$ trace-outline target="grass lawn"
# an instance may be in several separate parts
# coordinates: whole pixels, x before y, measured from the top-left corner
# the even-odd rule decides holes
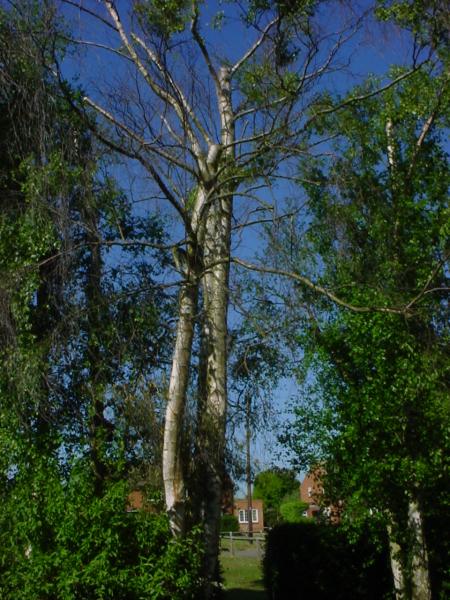
[[[243,556],[231,556],[226,552],[222,552],[221,557],[221,562],[227,600],[266,600],[262,579],[261,562],[260,558]]]

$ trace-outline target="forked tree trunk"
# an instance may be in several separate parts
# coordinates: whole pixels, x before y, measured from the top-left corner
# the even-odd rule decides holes
[[[163,448],[163,476],[165,493],[166,509],[169,517],[171,530],[175,538],[183,535],[185,528],[185,479],[182,454],[183,442],[183,426],[191,356],[197,306],[198,286],[194,273],[189,270],[185,274],[186,278],[180,289],[179,298],[179,316],[169,385],[168,398],[166,409]]]

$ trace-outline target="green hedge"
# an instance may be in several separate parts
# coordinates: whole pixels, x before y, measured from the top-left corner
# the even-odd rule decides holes
[[[312,523],[283,524],[272,529],[268,534],[264,564],[264,580],[271,600],[285,600],[289,598],[323,600],[379,600],[392,598],[392,579],[389,566],[387,548],[379,549],[365,537],[355,544],[350,543],[343,529],[336,526]]]
[[[221,532],[239,532],[239,523],[237,517],[233,515],[226,514],[221,516]]]

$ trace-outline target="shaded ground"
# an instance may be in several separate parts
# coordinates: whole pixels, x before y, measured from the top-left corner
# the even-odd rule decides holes
[[[228,550],[221,553],[221,563],[227,600],[266,600],[266,596],[262,580],[261,559],[257,556],[249,556],[248,553],[255,553],[254,549],[245,548],[240,551],[236,552],[235,556],[231,556]]]
[[[266,596],[264,592],[241,589],[234,589],[230,590],[227,590],[226,595],[226,600],[266,600]]]

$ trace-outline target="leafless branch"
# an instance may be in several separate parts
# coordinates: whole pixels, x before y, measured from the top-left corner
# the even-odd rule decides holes
[[[246,227],[249,227],[255,225],[259,225],[267,223],[276,223],[286,218],[289,218],[296,215],[298,211],[297,210],[292,212],[284,214],[269,218],[265,218],[257,219],[250,221],[240,223],[232,227],[232,230],[240,230]]]
[[[192,128],[185,118],[185,111],[189,112],[190,107],[186,104],[183,111],[178,101],[175,97],[166,90],[159,86],[144,65],[130,40],[127,35],[121,22],[120,17],[114,4],[111,0],[103,0],[105,5],[115,24],[120,37],[136,67],[153,92],[162,100],[170,104],[177,114],[189,137],[192,149],[198,158],[202,155],[201,148]],[[137,35],[132,35],[133,39],[139,44],[158,69],[162,69],[162,65],[154,54]]]
[[[146,141],[135,132],[121,122],[109,112],[87,96],[84,96],[83,101],[90,106],[111,123],[126,134],[130,138],[138,143],[141,147],[147,151],[152,152],[162,157],[170,163],[175,165],[190,173],[195,177],[197,177],[196,173],[189,165],[182,161],[181,161],[174,156],[162,150],[152,143]]]
[[[271,21],[270,21],[268,25],[264,28],[260,36],[253,45],[249,49],[233,66],[230,71],[230,75],[233,76],[240,67],[244,65],[246,61],[250,59],[257,50],[265,40],[270,30],[275,24],[279,22],[279,18],[278,16]]]
[[[88,8],[84,7],[81,3],[77,3],[71,0],[62,0],[63,3],[70,5],[91,16],[92,16],[103,23],[105,25],[116,32],[118,31],[116,27],[109,22],[109,21]]]
[[[315,283],[308,278],[295,272],[254,264],[235,257],[230,261],[249,270],[263,273],[276,275],[288,278],[298,282],[317,293],[323,295],[336,304],[357,313],[371,313],[378,312],[390,314],[396,314],[409,316],[409,307],[401,307],[397,308],[393,307],[357,306],[345,301],[337,296],[331,291]]]
[[[191,127],[187,121],[186,123],[185,114],[189,117],[203,137],[207,144],[213,143],[208,134],[199,121],[196,116],[186,97],[179,86],[175,83],[167,68],[161,62],[156,55],[140,37],[133,33],[130,35],[138,44],[146,54],[152,63],[154,63],[160,72],[169,83],[175,94],[174,97],[158,85],[152,79],[153,85],[157,86],[160,91],[165,97],[164,99],[174,108],[181,122],[187,129],[193,149],[198,157],[200,156],[201,150],[197,140]]]
[[[115,54],[128,61],[133,62],[130,56],[124,53],[117,49],[107,45],[96,42],[68,37],[61,34],[60,38],[68,42],[89,47],[93,47],[97,48],[102,49]]]
[[[198,30],[198,9],[196,6],[194,17],[191,26],[191,30],[193,37],[200,49],[201,53],[203,56],[209,72],[216,86],[216,89],[219,90],[220,86],[218,75],[212,63],[211,58],[209,54],[204,41]]]

